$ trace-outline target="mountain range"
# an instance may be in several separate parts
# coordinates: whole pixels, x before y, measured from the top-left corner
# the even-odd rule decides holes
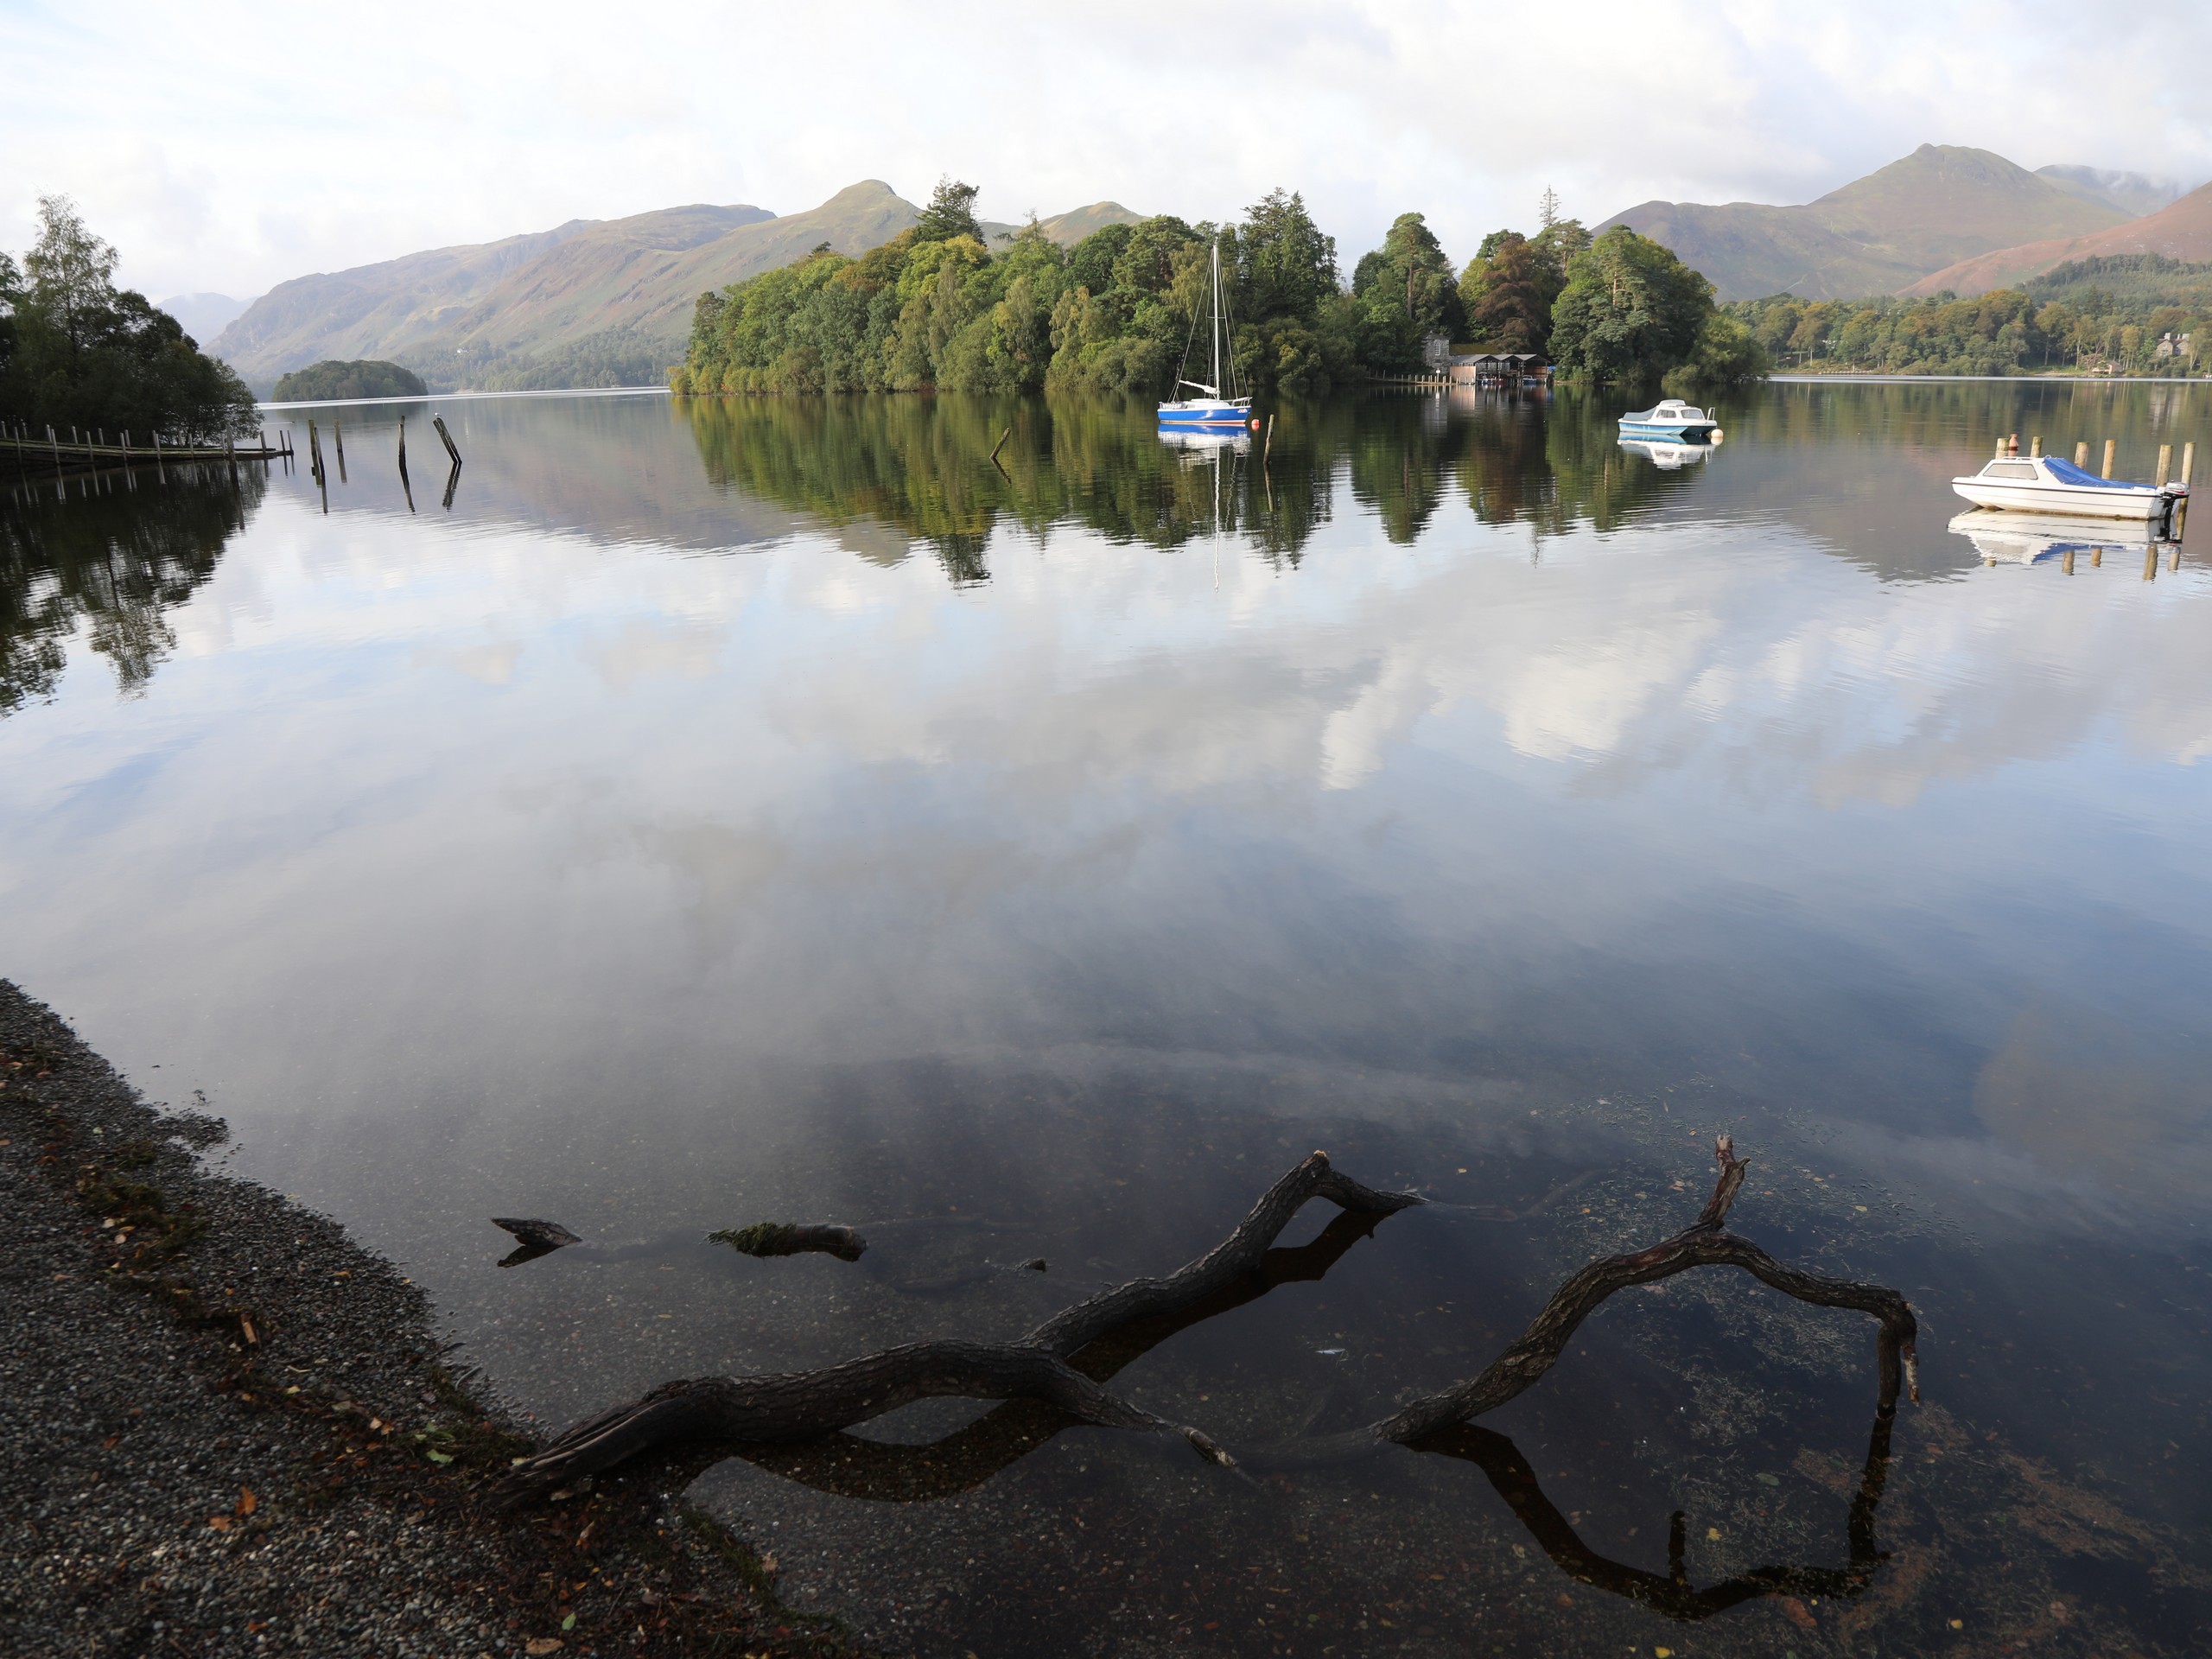
[[[281,374],[326,359],[383,359],[414,369],[435,390],[654,383],[681,354],[697,295],[800,258],[821,245],[856,256],[915,223],[919,210],[879,180],[855,183],[808,211],[779,216],[756,206],[688,205],[607,221],[584,219],[486,244],[436,249],[342,271],[293,278],[246,305],[219,295],[181,296],[168,306],[210,347],[264,393]],[[1724,301],[1788,291],[1810,299],[1980,291],[2022,282],[2066,260],[2145,251],[2195,261],[2212,259],[2212,185],[2185,194],[2182,184],[2078,164],[2027,170],[1986,149],[1931,144],[1801,207],[1647,201],[1609,219],[1663,243],[1709,278]],[[1046,233],[1068,246],[1103,226],[1141,217],[1118,203],[1102,200],[1040,221]],[[995,239],[1016,227],[986,224]]]
[[[2139,213],[2172,201],[2181,187],[2082,166],[2059,166],[2031,172],[1986,149],[1923,144],[1912,154],[1801,207],[1647,201],[1605,220],[1599,230],[1620,223],[1664,244],[1712,280],[1721,300],[1754,298],[1786,291],[1808,298],[1853,298],[1900,291],[1959,263],[2024,245],[2087,237],[2125,225]]]
[[[854,256],[886,241],[917,220],[920,210],[880,181],[862,181],[807,212],[779,216],[759,207],[690,205],[607,221],[580,220],[492,243],[436,249],[347,270],[290,279],[254,301],[213,340],[211,349],[261,389],[288,371],[325,359],[382,359],[419,372],[435,390],[460,385],[589,385],[617,378],[652,380],[682,353],[697,295],[793,261],[822,245]],[[1109,222],[1135,222],[1141,215],[1104,200],[1040,220],[1046,234],[1068,245]],[[986,235],[1013,234],[1015,226],[988,223]]]
[[[2018,287],[2058,265],[2099,256],[2152,253],[2193,262],[2212,261],[2212,185],[2206,185],[2152,214],[2086,235],[2033,242],[1975,257],[1946,267],[1899,290],[1908,296],[1929,296],[1948,290],[1969,296],[2001,287]]]

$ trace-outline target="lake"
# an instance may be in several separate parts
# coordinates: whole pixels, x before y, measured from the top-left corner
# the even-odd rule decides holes
[[[1713,1268],[1614,1296],[1541,1383],[1447,1444],[1237,1478],[1169,1442],[949,1401],[907,1408],[828,1449],[723,1463],[691,1495],[778,1558],[785,1600],[897,1650],[942,1655],[2201,1653],[2212,1641],[2212,565],[2121,533],[2068,550],[1955,531],[1949,483],[2011,431],[2059,454],[2116,439],[2120,476],[2148,477],[2161,443],[2212,448],[2212,391],[2030,383],[1774,385],[1723,404],[1724,444],[1678,465],[1617,445],[1605,397],[1376,395],[1286,410],[1255,442],[1165,446],[1143,406],[924,397],[686,404],[588,394],[275,410],[301,465],[14,484],[0,501],[0,971],[54,1006],[151,1096],[226,1116],[230,1166],[334,1215],[428,1287],[467,1358],[549,1428],[682,1375],[804,1368],[927,1335],[1009,1338],[1098,1287],[1200,1255],[1306,1154],[1439,1202],[1357,1230],[1317,1202],[1286,1233],[1283,1283],[1121,1354],[1110,1388],[1236,1450],[1333,1433],[1482,1369],[1580,1264],[1689,1224],[1725,1131],[1752,1164],[1730,1224],[1787,1261],[1902,1289],[1919,1313],[1923,1396],[1875,1457],[1873,1326]],[[858,1224],[868,1255],[753,1260],[703,1239],[763,1219]],[[552,1217],[597,1244],[507,1268],[493,1215]],[[331,462],[326,490],[305,469],[310,417]],[[433,414],[466,459],[451,486]]]

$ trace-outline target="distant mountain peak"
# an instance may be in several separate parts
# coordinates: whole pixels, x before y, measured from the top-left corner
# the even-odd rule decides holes
[[[1787,290],[1808,298],[1859,297],[1897,290],[1957,261],[2020,242],[2099,232],[2125,219],[2125,212],[2028,171],[1994,152],[1973,147],[1923,143],[1910,154],[1800,207],[1647,202],[1613,217],[1598,228],[1624,222],[1667,245],[1713,281],[1722,299],[1751,298]]]

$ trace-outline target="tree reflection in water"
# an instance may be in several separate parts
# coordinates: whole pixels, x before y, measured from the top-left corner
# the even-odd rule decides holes
[[[865,520],[893,527],[929,544],[957,584],[988,581],[986,550],[994,531],[1012,526],[1042,540],[1057,526],[1079,526],[1116,540],[1170,549],[1217,532],[1236,537],[1274,563],[1294,566],[1331,513],[1334,485],[1344,475],[1356,500],[1375,511],[1390,543],[1408,546],[1440,521],[1455,481],[1483,523],[1528,522],[1539,535],[1561,533],[1585,523],[1608,529],[1643,500],[1684,483],[1619,451],[1611,406],[1588,394],[1487,394],[1446,397],[1382,395],[1285,406],[1262,416],[1263,429],[1217,448],[1189,449],[1160,440],[1150,405],[1120,399],[912,396],[690,398],[679,401],[714,486],[806,512],[834,526]]]
[[[81,629],[93,649],[110,659],[123,694],[139,695],[177,641],[165,617],[211,577],[228,541],[244,529],[268,486],[257,468],[241,467],[236,485],[223,467],[141,466],[69,480],[66,486],[35,480],[15,486],[0,512],[0,715],[53,696],[66,662],[65,643]]]

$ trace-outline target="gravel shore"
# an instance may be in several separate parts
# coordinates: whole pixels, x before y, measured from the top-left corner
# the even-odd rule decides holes
[[[695,1469],[647,1463],[518,1516],[491,1512],[477,1493],[532,1441],[441,1354],[427,1299],[389,1262],[353,1243],[337,1224],[198,1158],[225,1133],[213,1118],[153,1109],[49,1011],[0,980],[0,1320],[10,1338],[0,1348],[0,1652],[38,1656],[423,1655],[850,1654],[836,1632],[790,1613],[774,1598],[772,1567],[676,1497]]]

